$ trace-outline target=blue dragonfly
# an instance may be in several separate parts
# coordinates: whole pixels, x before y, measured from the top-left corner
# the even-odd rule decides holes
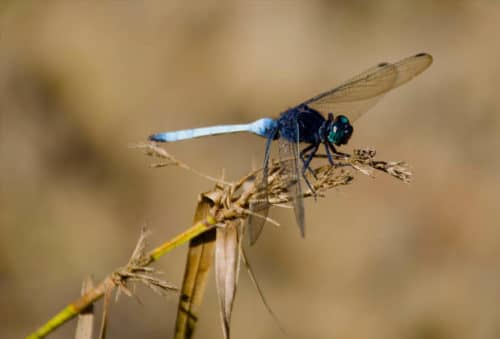
[[[312,171],[310,164],[322,144],[329,162],[333,165],[334,161],[331,154],[346,155],[337,151],[336,147],[347,144],[353,132],[351,123],[368,111],[385,93],[409,81],[429,67],[434,59],[428,53],[419,53],[394,63],[382,62],[337,86],[281,113],[279,119],[263,118],[247,124],[221,125],[153,134],[148,139],[157,142],[173,142],[207,136],[241,132],[249,132],[267,139],[265,150],[262,179],[258,184],[261,197],[249,207],[256,214],[248,217],[250,244],[255,243],[262,230],[269,207],[267,200],[268,168],[272,141],[279,140],[279,156],[287,178],[287,189],[293,205],[297,224],[303,237],[305,233],[305,218],[301,180],[303,178],[309,189],[314,194],[314,189],[305,175],[306,170]],[[300,143],[308,145],[301,150]]]

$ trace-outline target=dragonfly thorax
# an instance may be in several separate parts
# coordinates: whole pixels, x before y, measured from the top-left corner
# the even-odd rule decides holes
[[[335,119],[329,118],[326,123],[327,123],[326,131],[326,137],[329,142],[334,144],[338,146],[347,144],[353,132],[353,128],[349,120],[346,116],[342,115],[338,115]]]

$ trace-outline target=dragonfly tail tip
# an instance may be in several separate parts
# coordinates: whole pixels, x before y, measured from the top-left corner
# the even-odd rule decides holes
[[[148,136],[148,140],[156,142],[163,142],[164,140],[157,134],[152,134]]]

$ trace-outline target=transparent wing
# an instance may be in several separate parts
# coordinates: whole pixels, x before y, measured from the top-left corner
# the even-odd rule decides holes
[[[299,142],[292,142],[288,141],[283,138],[279,138],[279,153],[280,161],[283,167],[282,177],[285,178],[285,187],[287,188],[290,200],[293,206],[297,224],[303,238],[305,235],[305,216],[301,180],[302,176],[299,152]],[[298,140],[298,126],[297,124],[296,136]]]
[[[267,174],[264,174],[262,180],[258,184],[258,192],[254,195],[254,199],[250,202],[249,206],[250,210],[253,214],[248,217],[248,229],[249,235],[250,245],[254,245],[262,232],[265,223],[267,218],[270,205],[268,201],[267,184]]]
[[[339,86],[331,90],[318,95],[308,100],[303,103],[317,110],[326,115],[330,113],[347,115],[351,121],[355,120],[376,104],[383,94],[411,80],[412,78],[421,73],[431,65],[433,60],[431,55],[425,53],[421,53],[416,55],[406,58],[396,63],[381,63],[348,80]]]
[[[253,199],[249,204],[249,208],[253,215],[248,216],[248,228],[250,243],[250,245],[254,245],[262,232],[268,213],[270,205],[268,199],[268,182],[269,162],[271,147],[271,143],[273,139],[273,135],[267,139],[262,174],[262,178],[256,178],[257,191]]]

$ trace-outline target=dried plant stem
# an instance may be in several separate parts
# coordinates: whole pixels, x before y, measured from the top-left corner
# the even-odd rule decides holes
[[[204,232],[218,226],[224,226],[237,219],[245,220],[249,214],[249,206],[254,196],[258,196],[260,171],[253,171],[235,183],[230,183],[213,178],[191,168],[187,165],[179,161],[162,149],[154,145],[149,144],[136,147],[146,149],[146,155],[159,157],[165,159],[168,164],[182,167],[217,183],[215,189],[201,195],[200,199],[207,199],[212,202],[210,210],[203,219],[195,223],[185,231],[154,249],[147,254],[143,253],[145,235],[142,234],[134,254],[125,267],[111,273],[94,288],[73,302],[68,305],[45,324],[27,337],[30,338],[42,338],[84,310],[90,305],[102,297],[107,292],[116,288],[129,295],[133,295],[126,286],[126,281],[140,281],[152,289],[169,290],[174,289],[170,284],[150,276],[153,270],[149,265],[175,248],[189,241]],[[353,155],[337,159],[335,165],[324,165],[313,170],[314,174],[307,173],[312,184],[315,192],[304,192],[304,197],[322,197],[326,191],[336,187],[349,184],[353,181],[354,177],[350,172],[349,168],[366,175],[372,175],[374,170],[382,171],[404,182],[410,182],[411,175],[405,163],[399,162],[374,161],[375,151],[371,150],[355,150]],[[277,206],[289,203],[290,199],[287,189],[288,179],[280,162],[272,162],[269,167],[268,186],[270,203]]]

